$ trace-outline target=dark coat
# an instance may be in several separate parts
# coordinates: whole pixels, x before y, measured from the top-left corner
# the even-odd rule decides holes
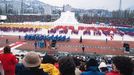
[[[48,75],[48,73],[44,72],[43,69],[35,68],[32,69],[24,67],[24,65],[22,64],[17,64],[16,67],[16,75]]]
[[[96,66],[92,66],[88,68],[87,71],[81,73],[81,75],[106,75],[103,73],[98,71],[98,68]]]

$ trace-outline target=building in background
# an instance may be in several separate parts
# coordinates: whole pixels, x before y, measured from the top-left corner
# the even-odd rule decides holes
[[[72,7],[68,4],[67,5],[63,5],[63,12],[70,11],[72,11]]]
[[[37,0],[0,0],[0,14],[3,15],[23,15],[27,14],[42,15],[51,15],[54,7],[55,8],[57,7],[53,6],[52,6],[44,3]]]
[[[98,17],[111,18],[134,18],[134,9],[131,9],[134,7],[129,8],[125,10],[122,10],[118,11],[120,10],[109,11],[106,9],[80,9],[71,7],[69,4],[65,5],[63,5],[63,7],[54,6],[47,4],[44,3],[39,1],[40,0],[0,0],[0,15],[7,15],[9,19],[8,18],[8,22],[13,22],[17,21],[22,22],[26,20],[30,21],[29,18],[30,18],[29,16],[25,17],[27,15],[34,15],[34,17],[38,16],[38,20],[35,19],[34,21],[53,21],[57,19],[61,16],[61,12],[63,12],[70,11],[75,12],[75,16],[79,21],[81,20],[83,22],[81,19],[83,19],[85,17],[89,17],[89,19]],[[13,15],[18,16],[15,18],[19,18],[19,20],[16,20],[12,21]],[[121,10],[121,0],[120,1],[119,9],[120,8]],[[44,17],[44,14],[46,18],[41,18]],[[23,17],[19,15],[24,15]],[[121,13],[119,16],[119,12]],[[10,19],[9,17],[10,15]],[[48,18],[50,19],[47,19]]]

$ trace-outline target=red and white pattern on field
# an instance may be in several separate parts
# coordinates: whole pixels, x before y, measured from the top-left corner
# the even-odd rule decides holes
[[[8,46],[12,47],[10,48],[13,49],[23,45],[24,44],[26,43],[24,42],[17,42],[13,43]],[[3,53],[3,48],[5,47],[1,47],[0,50],[0,54]]]

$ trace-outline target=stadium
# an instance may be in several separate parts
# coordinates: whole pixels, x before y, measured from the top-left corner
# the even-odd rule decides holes
[[[75,13],[68,11],[62,13],[60,18],[57,20],[53,22],[33,22],[15,23],[1,23],[1,39],[7,39],[10,41],[14,40],[14,44],[16,42],[24,42],[22,43],[24,44],[16,48],[22,50],[35,50],[34,47],[34,41],[41,41],[45,40],[46,42],[40,49],[40,47],[35,51],[40,51],[40,50],[48,52],[65,52],[78,53],[82,53],[81,47],[84,45],[86,49],[85,48],[85,53],[93,54],[93,53],[109,55],[115,55],[126,54],[125,51],[126,50],[131,54],[133,54],[134,45],[133,44],[134,39],[133,26],[116,26],[108,25],[104,23],[96,24],[89,24],[79,23],[75,18]],[[47,47],[45,47],[45,44],[52,44],[52,40],[56,40],[57,41],[55,45],[56,49],[52,50]],[[130,46],[129,50],[123,48],[124,43],[126,43],[130,45]],[[82,37],[82,43],[79,43],[80,37]],[[21,40],[19,40],[17,39],[19,36],[22,37]],[[15,38],[10,38],[8,37],[9,35],[13,37]],[[13,43],[12,41],[10,44]],[[0,46],[4,46],[4,43],[3,45]]]
[[[85,75],[87,69],[88,71],[89,62],[92,67],[95,65],[98,69],[97,71],[103,75],[103,70],[97,65],[102,63],[100,62],[104,62],[103,67],[107,67],[106,75],[110,75],[109,72],[111,73],[113,69],[113,63],[121,74],[116,75],[128,75],[121,71],[123,70],[118,66],[122,66],[127,69],[131,69],[134,73],[132,63],[134,56],[134,11],[126,10],[121,10],[121,0],[119,6],[119,10],[110,12],[110,11],[103,9],[89,9],[91,10],[73,8],[68,4],[62,7],[46,6],[47,10],[44,9],[38,6],[38,4],[34,7],[29,5],[28,3],[24,3],[23,0],[20,3],[20,12],[13,13],[14,11],[10,7],[8,8],[11,2],[5,4],[6,13],[2,14],[3,10],[0,9],[0,23],[0,59],[1,63],[0,64],[1,74],[10,75],[10,71],[17,75],[22,75],[26,73],[30,75],[34,74],[37,75],[39,74],[38,71],[34,71],[34,69],[43,69],[44,72],[49,74],[41,74],[44,75],[53,75],[55,74],[50,74],[50,72],[44,69],[50,69],[47,67],[42,65],[47,62],[47,65],[55,66],[54,68],[58,69],[57,74],[54,75],[76,75],[78,74],[71,74],[71,71],[65,70],[68,66],[72,71],[71,67],[76,67],[79,61],[79,67],[77,67],[80,71],[79,75]],[[12,59],[14,58],[19,60],[14,60],[14,66],[13,70],[6,70],[4,62],[10,66],[10,64],[5,62],[12,61],[7,59]],[[122,65],[117,64],[118,61],[120,64],[128,64],[131,66],[127,67]],[[34,9],[37,5],[41,10],[37,12],[37,7],[34,11]],[[50,10],[47,9],[51,7],[52,13],[50,14]],[[20,63],[23,63],[23,68],[21,67]],[[41,6],[45,5],[39,2]],[[131,72],[125,72],[131,75]],[[11,48],[11,52],[7,51]],[[120,62],[121,61],[125,61],[125,63]],[[24,67],[29,68],[25,70]],[[36,3],[39,0],[35,0]],[[28,10],[27,7],[31,7]],[[49,58],[50,55],[53,58]],[[31,4],[35,2],[33,1]],[[10,54],[9,56],[8,58],[8,54]],[[44,14],[41,13],[44,12]],[[131,57],[131,62],[130,60]]]

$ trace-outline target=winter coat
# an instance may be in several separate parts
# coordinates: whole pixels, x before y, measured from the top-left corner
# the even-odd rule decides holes
[[[18,62],[18,61],[14,55],[10,53],[6,53],[8,54],[1,54],[0,56],[0,60],[2,64],[4,71],[5,75],[15,75],[15,67]]]
[[[26,67],[21,63],[20,63],[16,65],[16,75],[48,75],[48,73],[44,72],[43,69],[39,69],[39,67],[36,67],[32,69]]]
[[[116,71],[113,71],[106,73],[106,75],[120,75],[120,73]]]
[[[87,70],[87,71],[81,73],[81,75],[106,75],[103,73],[98,71],[98,67],[94,66],[90,66]]]
[[[60,73],[58,69],[52,64],[48,63],[44,64],[42,64],[41,63],[40,68],[42,68],[44,72],[48,72],[49,74],[50,75],[60,75]]]

